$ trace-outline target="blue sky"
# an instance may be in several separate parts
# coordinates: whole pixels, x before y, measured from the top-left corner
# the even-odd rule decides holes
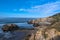
[[[3,17],[21,17],[34,18],[38,18],[50,16],[55,14],[59,12],[60,12],[60,0],[0,0],[0,15],[1,19]]]

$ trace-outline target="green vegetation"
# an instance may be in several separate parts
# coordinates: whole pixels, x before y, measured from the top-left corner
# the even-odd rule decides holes
[[[51,26],[59,31],[60,31],[60,22],[56,22],[54,25]]]
[[[50,17],[54,19],[53,20],[51,26],[46,29],[50,29],[54,28],[60,32],[60,13],[58,13]]]
[[[55,23],[51,26],[54,28],[58,30],[59,32],[60,30],[60,13],[58,13],[52,16],[55,20]]]
[[[51,17],[55,19],[56,22],[60,21],[60,13],[58,13],[52,16]]]

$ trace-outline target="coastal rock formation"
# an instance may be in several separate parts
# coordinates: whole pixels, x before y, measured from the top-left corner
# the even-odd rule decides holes
[[[30,20],[26,23],[30,24],[34,24],[35,22],[35,20]]]
[[[44,25],[45,26],[49,26],[54,24],[55,23],[55,19],[51,18],[53,17],[48,17],[46,18],[41,18],[33,20],[31,20],[26,23],[31,24],[33,24],[34,27],[43,26]]]
[[[34,20],[29,21],[29,24],[33,24],[33,25],[35,29],[34,28],[35,32],[33,35],[34,35],[34,39],[37,40],[56,40],[55,37],[60,36],[60,13],[57,14],[46,18],[42,18]]]
[[[60,32],[54,28],[48,29],[44,30],[46,29],[40,28],[36,31],[35,36],[35,40],[49,40],[53,39],[56,40],[56,38],[54,37],[60,36]],[[34,34],[33,33],[33,35],[34,35]],[[58,38],[57,37],[57,39],[58,39]]]
[[[41,26],[37,23],[34,23],[33,26],[36,27]]]
[[[49,40],[60,40],[60,36],[58,35],[59,36],[55,36],[54,39],[52,38]]]
[[[10,31],[11,32],[15,30],[18,30],[20,28],[15,24],[6,24],[4,25],[3,25],[2,29],[5,33],[6,32]]]

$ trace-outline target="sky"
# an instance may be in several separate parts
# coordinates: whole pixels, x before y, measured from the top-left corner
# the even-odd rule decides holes
[[[28,18],[38,18],[47,17],[55,14],[60,12],[60,0],[0,0],[0,16],[1,18],[8,17],[18,17],[21,18],[19,17]]]

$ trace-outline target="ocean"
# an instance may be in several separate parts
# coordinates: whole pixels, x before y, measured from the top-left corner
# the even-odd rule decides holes
[[[3,25],[8,24],[15,24],[19,26],[21,28],[25,28],[30,29],[28,28],[33,28],[33,25],[31,24],[27,24],[26,22],[24,23],[4,23],[0,24],[0,40],[23,40],[23,39],[26,35],[28,32],[29,31],[21,31],[21,30],[17,32],[18,31],[12,32],[14,33],[8,32],[3,32],[2,29],[1,29]]]
[[[14,33],[8,32],[3,32],[1,28],[2,28],[3,25],[8,24],[15,24],[19,26],[21,28],[25,28],[29,29],[33,28],[33,25],[32,24],[28,24],[27,21],[30,20],[37,19],[35,18],[0,18],[0,40],[23,40],[27,34],[28,33],[31,31],[24,31],[26,30],[22,31],[23,30],[17,31],[12,32]]]

